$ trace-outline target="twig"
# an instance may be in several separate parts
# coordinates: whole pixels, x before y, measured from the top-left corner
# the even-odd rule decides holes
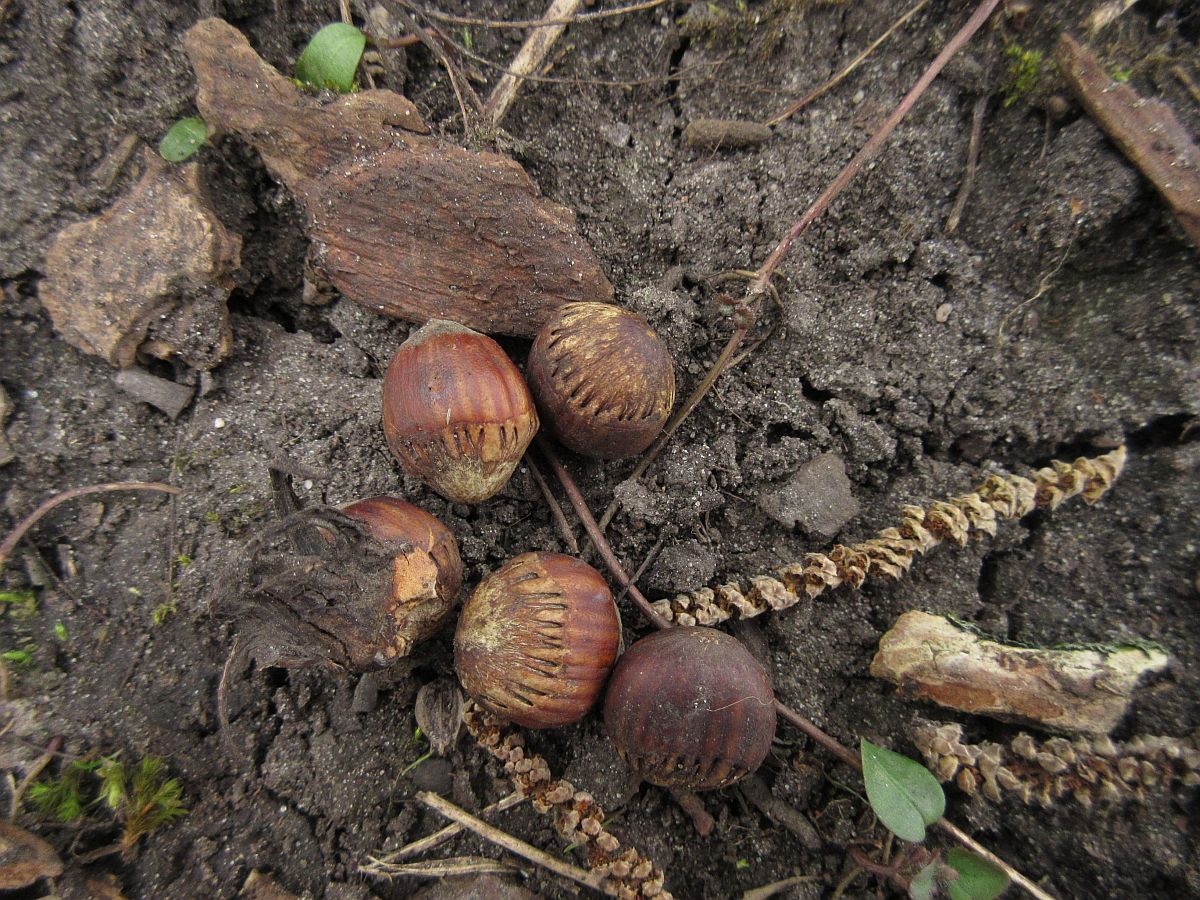
[[[591,13],[586,13],[571,17],[559,18],[548,17],[526,20],[500,20],[457,16],[437,10],[427,9],[421,10],[422,14],[432,19],[455,25],[482,27],[496,29],[517,29],[540,28],[586,22],[624,15],[655,8],[663,5],[670,0],[647,0],[647,2]]]
[[[580,549],[578,543],[561,507],[551,490],[539,468],[530,458],[526,458],[532,475],[542,493],[553,518],[568,548],[573,555],[580,556]]]
[[[367,857],[372,864],[389,865],[410,857],[419,855],[441,844],[464,831],[464,826],[456,822],[390,853],[377,857]],[[507,810],[525,801],[527,797],[519,792],[515,792],[480,810],[480,817]]]
[[[0,545],[0,570],[5,565],[14,549],[24,535],[42,518],[57,506],[74,499],[93,494],[118,491],[146,490],[172,494],[181,494],[180,489],[167,484],[148,482],[123,482],[119,483],[108,483],[76,488],[65,491],[45,501],[13,529]]]
[[[566,24],[557,24],[535,29],[529,34],[510,66],[510,71],[503,76],[494,88],[483,109],[483,115],[493,128],[498,127],[513,102],[525,76],[536,70],[554,43],[565,29]],[[564,19],[569,21],[582,4],[582,0],[553,0],[546,14],[546,19]]]
[[[920,0],[899,18],[882,34],[849,63],[846,67],[830,79],[787,107],[783,112],[768,120],[765,124],[772,127],[782,123],[833,88],[849,75],[896,31],[926,6],[929,0]]]
[[[411,15],[404,9],[398,7],[393,10],[410,34],[415,35],[436,57],[446,72],[463,117],[464,131],[471,130],[471,120],[464,94],[470,99],[474,108],[477,112],[483,109],[478,97],[446,53],[440,43],[415,21]],[[404,0],[400,0],[401,4],[412,7]],[[464,83],[460,85],[460,77]]]
[[[800,875],[784,879],[749,890],[742,894],[741,900],[765,900],[793,886],[818,880],[818,876],[806,875]]]
[[[434,878],[467,875],[498,874],[512,873],[516,870],[514,866],[484,857],[469,856],[425,861],[403,864],[369,863],[359,868],[360,873],[391,879],[400,876]]]
[[[1172,67],[1171,72],[1184,86],[1188,91],[1195,102],[1200,103],[1200,87],[1184,68],[1180,64]]]
[[[665,544],[667,537],[667,533],[664,529],[660,534],[658,539],[631,577],[630,584],[635,586],[645,572],[658,556]],[[628,593],[629,587],[623,587],[616,597],[616,601],[620,603]]]
[[[949,41],[881,126],[786,234],[759,269],[753,273],[745,296],[734,313],[735,329],[718,359],[689,399],[667,426],[630,477],[639,478],[685,418],[693,411],[726,368],[745,336],[754,325],[760,300],[773,290],[771,280],[777,267],[795,242],[845,189],[857,175],[879,152],[885,142],[948,62],[987,20],[1001,0],[983,0],[969,19]],[[610,504],[601,520],[601,527],[606,527],[615,512],[615,504]]]
[[[30,786],[57,755],[63,741],[62,736],[55,736],[50,740],[45,751],[39,759],[33,764],[20,783],[13,791],[11,796],[9,817],[10,821],[15,818],[19,810],[21,800]]]
[[[599,530],[581,494],[568,473],[540,436],[539,448],[551,466],[606,566],[620,585],[631,584],[603,534]],[[776,713],[854,769],[861,772],[861,761],[858,755],[777,698],[775,704]],[[939,827],[968,848],[978,853],[1000,868],[1038,900],[1054,900],[1004,860],[984,848],[943,817],[938,823]],[[668,621],[657,613],[635,587],[630,587],[630,595],[657,628],[673,627]]]
[[[417,793],[417,799],[427,806],[475,833],[486,840],[553,872],[606,895],[616,896],[616,891],[607,885],[604,876],[598,873],[589,873],[559,859],[492,826],[433,793],[426,791]]]
[[[956,200],[945,227],[946,234],[954,234],[958,227],[972,189],[977,169],[983,123],[989,98],[986,93],[977,99],[972,112],[972,128],[969,141],[965,171]]]
[[[670,623],[656,612],[653,607],[627,575],[598,526],[576,484],[546,440],[540,434],[535,440],[535,444],[558,479],[590,539],[612,575],[627,592],[647,618],[658,628],[670,627]]]

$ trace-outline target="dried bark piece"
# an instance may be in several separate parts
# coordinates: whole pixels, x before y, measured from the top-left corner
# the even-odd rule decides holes
[[[1131,87],[1113,80],[1092,53],[1064,32],[1060,37],[1057,54],[1060,69],[1089,114],[1160,193],[1193,243],[1200,249],[1200,150],[1169,106],[1161,100],[1141,98]]]
[[[592,251],[574,230],[573,212],[544,198],[518,163],[497,154],[471,152],[433,138],[410,101],[389,91],[371,90],[345,96],[324,106],[299,92],[293,83],[260,59],[240,32],[219,19],[205,19],[188,31],[184,43],[200,84],[196,103],[209,125],[241,135],[258,150],[268,168],[287,185],[305,210],[314,266],[354,302],[388,316],[421,322],[444,317],[484,331],[532,337],[553,309],[570,301],[612,301],[612,289]]]
[[[27,887],[44,878],[55,878],[63,872],[63,864],[49,843],[8,821],[0,819],[0,890],[13,890]]]
[[[123,369],[134,364],[139,349],[159,358],[178,357],[196,369],[209,370],[229,355],[233,343],[225,304],[233,284],[231,275],[240,265],[241,239],[224,228],[207,200],[196,163],[174,169],[151,150],[144,149],[142,179],[101,215],[68,226],[57,234],[46,258],[46,276],[38,293],[61,336],[70,343]]]
[[[158,377],[139,367],[131,367],[117,372],[114,380],[118,387],[140,400],[154,406],[165,413],[173,420],[190,404],[195,392],[195,388]]]
[[[871,666],[871,675],[893,681],[905,698],[928,700],[955,709],[1005,720],[1028,723],[1056,732],[1104,735],[1117,726],[1128,709],[1134,687],[1144,674],[1163,671],[1170,660],[1166,653],[1151,647],[1098,647],[1094,649],[1050,649],[1017,647],[990,640],[938,616],[916,611],[904,613],[883,637]]]

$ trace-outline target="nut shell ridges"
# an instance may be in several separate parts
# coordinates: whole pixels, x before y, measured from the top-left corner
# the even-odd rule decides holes
[[[482,707],[505,719],[532,728],[556,727],[578,721],[596,703],[618,651],[621,630],[614,600],[604,579],[590,566],[572,557],[546,552],[521,554],[485,578],[463,607],[455,639],[455,665],[464,688]]]

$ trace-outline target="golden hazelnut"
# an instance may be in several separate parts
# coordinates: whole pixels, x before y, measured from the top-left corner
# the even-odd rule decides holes
[[[668,419],[675,399],[675,380],[671,356],[659,337],[641,317],[613,305],[590,302],[565,304],[546,321],[536,337],[529,356],[527,374],[531,390],[551,431],[564,445],[581,454],[602,458],[617,458],[635,455],[650,445]]]
[[[598,698],[618,652],[621,627],[615,604],[605,580],[590,566],[577,559],[559,553],[539,552],[519,555],[485,578],[464,605],[455,637],[455,666],[465,691],[484,708],[519,725],[534,728],[554,727],[575,722],[585,715]]]
[[[493,496],[505,485],[536,432],[539,422],[532,398],[520,372],[493,339],[453,322],[433,319],[407,339],[394,356],[385,375],[383,391],[383,425],[389,447],[408,473],[418,476],[442,496],[457,502],[478,502]]]

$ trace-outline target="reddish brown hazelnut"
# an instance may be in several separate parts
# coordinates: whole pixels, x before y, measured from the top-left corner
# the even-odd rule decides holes
[[[601,303],[585,302],[564,305],[541,327],[530,352],[526,373],[535,399],[551,431],[561,443],[580,454],[602,458],[617,458],[635,455],[650,445],[666,423],[675,400],[675,380],[671,356],[659,337],[641,317],[615,306]]]
[[[455,637],[456,670],[466,692],[485,709],[520,725],[533,728],[555,727],[578,721],[596,703],[619,649],[620,625],[615,603],[604,579],[590,566],[577,559],[559,553],[539,552],[519,555],[485,578],[464,605]]]
[[[478,502],[493,496],[505,485],[537,430],[539,421],[530,393],[517,368],[493,339],[453,322],[433,319],[407,339],[394,356],[385,375],[383,391],[383,425],[389,448],[408,473],[421,478],[442,496],[457,502]]]
[[[605,728],[623,759],[646,780],[663,787],[696,791],[728,786],[757,769],[768,753],[775,731],[774,699],[770,679],[761,665],[739,641],[715,629],[700,627],[674,627],[652,634],[634,643],[617,662],[606,695],[604,709]]]

